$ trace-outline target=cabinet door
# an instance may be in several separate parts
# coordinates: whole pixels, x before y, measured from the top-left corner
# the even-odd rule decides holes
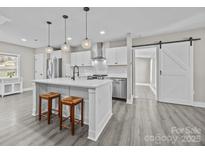
[[[74,66],[72,65],[83,66],[91,66],[91,55],[90,51],[85,51],[81,52],[71,53],[71,65]]]
[[[71,53],[71,66],[78,65],[78,61],[77,57],[78,57],[77,53]]]
[[[119,47],[121,48],[116,48],[116,54],[117,64],[120,65],[127,65],[127,48],[125,47]]]
[[[91,52],[89,51],[88,51],[81,52],[81,56],[80,54],[82,62],[82,66],[91,66]]]
[[[110,48],[106,49],[106,57],[107,65],[116,65],[117,63],[116,59],[115,48]]]

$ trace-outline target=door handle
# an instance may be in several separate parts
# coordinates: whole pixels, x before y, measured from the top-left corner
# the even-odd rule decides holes
[[[160,69],[160,75],[162,75],[162,71]]]

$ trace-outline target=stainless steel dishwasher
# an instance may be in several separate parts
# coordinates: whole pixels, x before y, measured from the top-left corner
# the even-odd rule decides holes
[[[127,98],[127,79],[123,78],[112,78],[113,82],[113,96],[111,97],[125,99]]]

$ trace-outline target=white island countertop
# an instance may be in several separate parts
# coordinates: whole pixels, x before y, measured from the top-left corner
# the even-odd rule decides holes
[[[54,79],[47,79],[33,80],[34,83],[48,84],[59,85],[69,86],[76,87],[93,88],[96,88],[104,85],[113,81],[108,79],[104,80],[95,80],[79,79],[73,80],[66,78],[56,78]]]

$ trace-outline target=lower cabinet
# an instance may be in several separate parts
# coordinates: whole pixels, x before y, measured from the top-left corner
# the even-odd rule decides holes
[[[23,91],[22,88],[22,80],[19,78],[12,78],[14,79],[10,78],[12,79],[0,79],[0,93],[1,97],[3,97],[7,95],[18,93],[21,93]]]

